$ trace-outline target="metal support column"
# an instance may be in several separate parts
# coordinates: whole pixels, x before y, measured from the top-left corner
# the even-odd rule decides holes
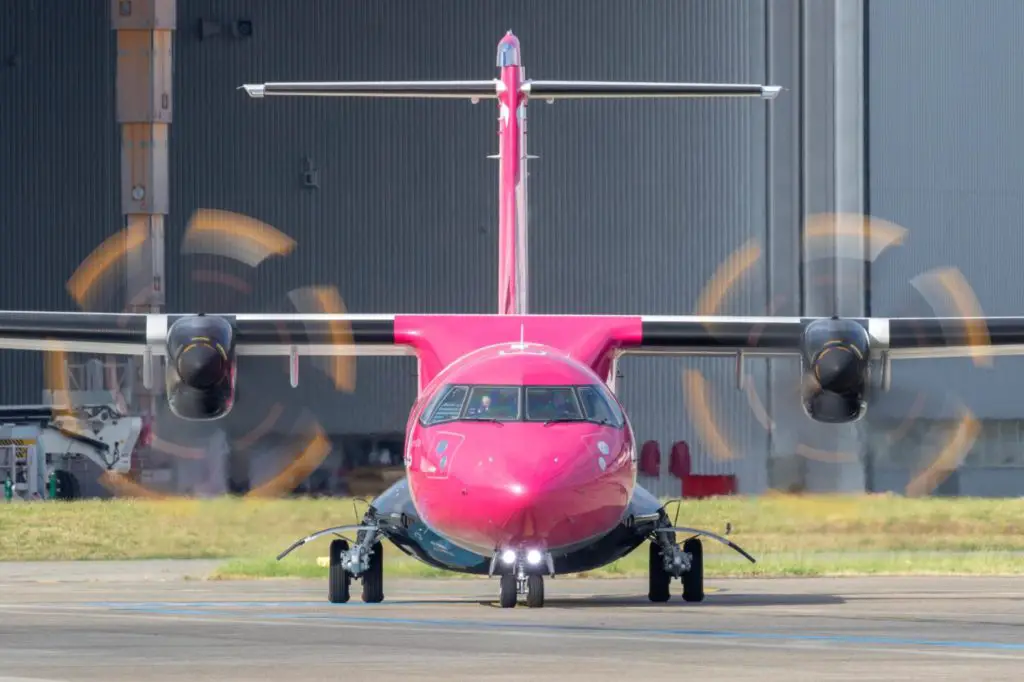
[[[864,240],[855,234],[835,235],[841,224],[848,230],[857,220],[831,220],[822,216],[863,213],[866,205],[865,141],[864,0],[764,0],[767,81],[784,84],[792,95],[781,98],[769,108],[767,123],[768,142],[767,181],[770,287],[786,300],[785,292],[800,291],[796,306],[775,309],[770,292],[767,306],[775,315],[858,316],[866,314],[866,280],[863,262]],[[814,461],[797,451],[800,444],[816,449],[853,454],[861,450],[858,426],[821,425],[809,419],[792,399],[792,383],[798,380],[796,363],[772,360],[770,414],[779,427],[773,431],[769,467],[769,485],[783,489],[862,491],[864,485],[863,466],[853,457],[841,463]],[[817,236],[811,239],[806,229],[812,215]],[[794,269],[793,251],[800,253]]]
[[[818,214],[863,214],[865,208],[864,125],[865,90],[863,64],[865,34],[863,0],[834,0],[830,2],[802,0],[801,23],[803,90],[801,99],[802,121],[803,211],[805,227],[809,225],[808,217]],[[851,230],[857,223],[854,219],[814,220],[815,229],[830,228],[830,237],[815,237],[813,245],[807,232],[803,233],[804,252],[819,257],[804,267],[804,314],[812,316],[862,316],[866,313],[865,234]],[[848,455],[836,462],[807,461],[805,486],[810,491],[864,492],[865,486],[863,460],[865,449],[858,424],[843,426],[811,424],[807,431],[818,433],[817,442],[834,444],[834,451]]]
[[[173,38],[176,25],[177,0],[111,0],[111,24],[117,35],[116,115],[121,128],[121,203],[126,233],[143,233],[146,237],[141,247],[126,250],[126,291],[129,311],[142,313],[159,313],[165,309],[165,269],[164,265],[165,219],[169,211],[169,129],[173,116],[172,78]],[[134,406],[146,413],[153,414],[155,395],[140,395],[143,404]],[[152,390],[160,391],[157,383]]]

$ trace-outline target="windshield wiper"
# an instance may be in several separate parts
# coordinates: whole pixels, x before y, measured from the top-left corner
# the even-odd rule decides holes
[[[584,421],[580,419],[573,417],[561,417],[550,419],[545,421],[544,424],[546,426],[557,423],[577,422]]]
[[[465,421],[488,422],[496,424],[503,426],[503,420],[493,417],[468,417]]]

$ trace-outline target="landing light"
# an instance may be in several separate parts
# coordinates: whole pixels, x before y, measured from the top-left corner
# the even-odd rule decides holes
[[[538,565],[542,560],[542,556],[541,552],[535,549],[530,549],[526,556],[527,562],[532,565]]]
[[[510,565],[514,563],[516,559],[516,554],[514,550],[508,549],[510,550],[505,550],[502,554],[502,559],[503,563]]]

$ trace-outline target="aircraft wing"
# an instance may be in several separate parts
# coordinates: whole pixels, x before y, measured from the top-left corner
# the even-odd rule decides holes
[[[238,314],[217,316],[233,323],[237,355],[280,356],[413,355],[413,349],[395,342],[395,315],[325,314]],[[134,355],[165,355],[167,331],[176,320],[190,315],[0,311],[0,349]],[[781,356],[800,354],[805,329],[816,317],[641,316],[641,339],[620,349],[623,354],[727,355],[739,354]],[[1024,316],[1014,317],[942,318],[853,318],[869,331],[872,355],[886,353],[891,359],[1024,355]]]
[[[272,96],[324,96],[347,97],[439,98],[444,99],[476,99],[497,97],[500,81],[494,80],[475,80],[471,81],[393,81],[341,82],[277,82],[258,84],[248,84],[241,86],[251,98],[261,98]]]
[[[701,83],[571,81],[529,80],[522,87],[522,91],[530,97],[547,100],[568,99],[648,98],[759,97],[765,99],[774,99],[781,90],[781,86],[768,86],[756,84],[713,84]]]
[[[737,355],[787,356],[799,354],[804,331],[814,318],[698,316],[641,316],[642,337],[639,343],[621,349],[623,354],[716,355]],[[852,318],[866,328],[870,337],[872,356],[887,354],[890,359],[1024,355],[1024,316],[1016,317],[932,318]]]
[[[447,81],[285,82],[273,82],[240,86],[251,98],[262,98],[274,96],[294,96],[414,98],[469,99],[496,99],[504,86],[500,80],[487,80]],[[772,100],[781,92],[781,87],[755,84],[717,84],[662,82],[621,82],[528,80],[521,85],[521,92],[529,97],[548,100],[565,99],[755,97]]]
[[[177,320],[188,315],[7,311],[0,311],[0,348],[36,351],[59,351],[122,355],[166,355],[166,338],[169,327]],[[359,355],[412,355],[412,349],[394,343],[394,315],[274,314],[215,315],[229,321],[234,325],[237,355],[288,356],[293,354],[318,356]]]

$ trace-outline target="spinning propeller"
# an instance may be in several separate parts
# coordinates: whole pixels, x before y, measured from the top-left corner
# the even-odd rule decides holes
[[[913,388],[904,381],[893,387],[892,365],[887,358],[870,359],[870,342],[838,344],[830,340],[844,335],[844,325],[850,325],[848,338],[856,341],[864,328],[839,316],[838,303],[844,291],[861,297],[866,262],[873,263],[885,254],[906,246],[908,230],[881,219],[853,214],[818,214],[807,219],[804,264],[819,300],[823,290],[833,300],[832,319],[822,322],[822,334],[808,327],[801,366],[775,373],[774,401],[767,400],[754,377],[737,366],[737,387],[743,391],[755,420],[779,441],[793,444],[780,449],[813,460],[828,462],[859,462],[864,444],[870,440],[873,450],[891,456],[917,449],[923,456],[906,490],[907,494],[929,494],[965,459],[980,431],[980,423],[961,398],[947,389],[941,397],[932,389]],[[959,270],[944,266],[911,277],[904,300],[915,303],[914,310],[901,309],[892,317],[984,317],[976,296]],[[695,315],[726,315],[730,294],[755,273],[764,253],[757,239],[752,239],[727,256],[708,281],[698,299]],[[712,389],[700,370],[686,370],[683,379],[687,410],[703,446],[717,460],[734,460],[738,455],[713,408]],[[920,448],[905,448],[911,433],[919,430],[925,410],[940,397],[957,417],[952,426],[933,427],[919,441]],[[769,303],[767,315],[799,315],[800,304],[794,298],[781,295]],[[984,345],[988,333],[983,323],[966,329],[972,345]],[[821,387],[859,396],[854,402],[837,404],[835,394]],[[976,367],[991,368],[992,359],[980,352],[971,358]],[[861,369],[866,369],[867,382],[858,393]],[[774,368],[788,360],[772,359]],[[849,428],[836,428],[841,422],[849,422]]]
[[[205,456],[212,439],[222,433],[228,438],[233,458],[242,456],[249,465],[265,445],[275,452],[291,452],[290,461],[247,494],[262,498],[287,494],[322,463],[332,449],[317,415],[321,400],[316,407],[300,404],[296,399],[311,392],[288,394],[282,380],[287,376],[292,387],[298,384],[299,358],[276,359],[243,357],[235,360],[243,369],[235,368],[239,406],[232,407],[236,396],[228,395],[227,417],[213,421],[191,421],[179,418],[164,396],[165,386],[153,385],[151,449],[179,460],[190,460],[200,467],[210,465]],[[182,258],[168,264],[177,278],[188,280],[196,309],[206,313],[277,312],[316,314],[345,314],[345,306],[335,286],[307,286],[290,289],[284,297],[267,295],[265,283],[281,281],[269,272],[294,253],[297,243],[281,231],[252,218],[227,211],[200,209],[193,214],[180,241]],[[133,282],[124,275],[132,260],[150,257],[148,226],[132,225],[104,241],[81,263],[67,283],[67,289],[82,310],[96,312],[115,310],[136,311],[147,303],[148,282]],[[320,384],[326,389],[351,395],[356,385],[356,358],[351,356],[306,357],[319,371],[305,373],[302,381]],[[151,497],[168,496],[141,484],[135,476],[105,472],[102,483],[117,493]],[[59,392],[68,391],[65,352],[45,353],[46,385]],[[113,389],[121,408],[142,408],[140,395],[120,395],[120,388]],[[331,335],[337,343],[345,343],[352,333],[345,322],[338,322]],[[110,359],[105,362],[109,386],[119,387],[116,364]],[[129,366],[135,372],[135,386],[142,387],[142,362],[132,359]],[[284,435],[287,443],[270,446],[270,440]],[[125,283],[137,294],[124,300]],[[282,328],[280,340],[288,341]]]

